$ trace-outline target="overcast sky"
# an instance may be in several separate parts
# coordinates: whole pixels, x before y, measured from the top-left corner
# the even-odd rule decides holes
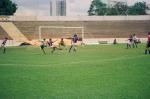
[[[16,15],[21,15],[25,16],[23,15],[30,16],[49,16],[49,1],[51,0],[11,0],[17,3],[18,5],[18,9],[16,13]],[[68,6],[67,4],[68,10],[68,11],[67,15],[70,16],[86,16],[87,14],[87,12],[89,8],[92,1],[93,0],[68,0]],[[150,0],[123,0],[128,2],[128,4],[133,4],[134,2],[141,1],[145,1],[150,2]],[[105,2],[108,0],[101,0]]]

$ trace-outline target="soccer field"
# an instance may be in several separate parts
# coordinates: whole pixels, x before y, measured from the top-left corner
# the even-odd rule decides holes
[[[46,55],[43,54],[39,47],[7,47],[7,54],[2,54],[2,50],[0,50],[0,99],[150,99],[150,55],[145,55],[144,52],[145,45],[139,45],[139,48],[131,49],[125,49],[127,45],[120,44],[122,45],[96,45],[81,47],[78,48],[77,52],[68,53],[68,50],[59,50],[53,53],[54,54],[50,53],[51,49],[46,48]]]

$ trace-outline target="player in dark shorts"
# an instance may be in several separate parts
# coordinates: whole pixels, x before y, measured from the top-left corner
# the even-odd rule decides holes
[[[148,38],[146,46],[145,53],[146,54],[149,52],[150,55],[150,32],[148,32]]]
[[[63,38],[62,37],[59,43],[59,49],[61,50],[66,47],[65,43]]]
[[[6,45],[8,38],[5,38],[2,43],[1,46],[1,50],[3,47],[3,52],[5,55],[6,51]]]
[[[44,38],[42,42],[41,40],[41,44],[40,47],[44,54],[46,54],[45,50],[44,49],[46,46],[45,41],[47,40],[45,39]]]
[[[127,46],[127,50],[129,47],[130,49],[133,42],[133,38],[131,34],[128,39]]]
[[[77,44],[76,46],[78,39],[78,37],[75,33],[71,40],[71,46],[69,50],[70,53],[73,48],[73,51],[76,51],[77,47],[76,49]]]
[[[63,38],[61,38],[61,41],[59,43],[59,47],[64,46],[65,48],[65,43]]]
[[[48,47],[49,46],[51,48],[52,48],[51,54],[52,53],[57,49],[56,45],[55,47],[53,43],[57,41],[58,40],[52,41],[51,37],[48,42],[47,40]]]

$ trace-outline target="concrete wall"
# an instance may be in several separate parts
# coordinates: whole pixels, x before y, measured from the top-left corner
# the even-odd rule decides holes
[[[77,16],[73,17],[67,16],[58,16],[60,17],[56,16],[57,17],[49,16],[9,16],[8,20],[11,21],[105,21],[120,20],[150,20],[150,15],[142,15],[138,16]]]
[[[13,22],[21,32],[29,38],[29,39],[38,38],[38,32],[39,26],[57,26],[74,27],[84,27],[84,33],[85,33],[84,37],[87,38],[126,38],[130,35],[134,33],[137,34],[138,37],[143,38],[147,36],[147,32],[149,32],[150,30],[150,20],[124,20],[126,21],[122,20],[124,21],[17,21]],[[69,32],[68,31],[70,30],[64,29],[65,30],[59,29],[55,29],[55,32],[50,29],[44,29],[43,31],[42,29],[42,34],[52,34],[53,32],[53,35],[49,35],[48,37],[57,36],[57,33],[62,32],[66,32],[66,35],[70,37],[71,37],[72,34],[70,33],[75,33],[78,31],[76,30]],[[81,32],[78,32],[80,37]],[[45,35],[44,39],[47,36]],[[56,32],[56,36],[55,34]]]

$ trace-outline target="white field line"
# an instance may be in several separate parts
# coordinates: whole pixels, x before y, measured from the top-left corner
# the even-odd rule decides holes
[[[95,60],[90,60],[92,61],[87,60],[79,61],[71,62],[63,63],[59,63],[45,64],[25,64],[17,63],[19,64],[7,63],[0,63],[0,66],[12,66],[16,65],[21,66],[36,66],[40,67],[38,66],[45,67],[49,66],[62,65],[67,65],[71,64],[69,65],[74,64],[87,63],[93,63],[94,64],[96,62],[107,62],[114,61],[127,60],[138,58],[140,58],[145,56],[147,55],[140,55],[140,56],[126,57],[115,58],[109,59]]]

